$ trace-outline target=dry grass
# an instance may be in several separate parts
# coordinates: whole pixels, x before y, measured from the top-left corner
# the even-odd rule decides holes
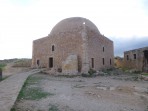
[[[12,67],[31,67],[31,59],[21,59],[16,61],[15,61]]]

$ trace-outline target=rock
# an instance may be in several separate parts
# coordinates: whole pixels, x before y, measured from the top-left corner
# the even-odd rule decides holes
[[[141,78],[146,81],[148,81],[148,76],[146,76],[142,75]]]
[[[98,75],[103,76],[108,74],[106,73],[101,71],[97,71],[95,74],[96,75]]]
[[[102,96],[98,95],[96,96],[99,98]]]
[[[100,86],[95,88],[102,90],[107,90],[107,87],[103,86]]]

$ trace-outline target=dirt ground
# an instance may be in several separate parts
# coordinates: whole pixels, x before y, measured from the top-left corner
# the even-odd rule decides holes
[[[3,73],[4,78],[5,76],[9,76],[20,73],[30,71],[31,69],[32,68],[24,67],[13,67],[14,63],[12,62],[13,63],[8,63],[6,67],[4,68]]]
[[[42,88],[45,92],[48,92],[54,94],[54,95],[38,100],[22,100],[18,102],[16,102],[16,106],[19,110],[20,111],[148,111],[148,82],[146,81],[135,81],[128,79],[129,75],[108,76],[100,76],[88,78],[86,77],[75,77],[71,78],[58,76],[56,77],[48,75],[42,74],[36,74],[35,76],[42,78],[38,86]]]

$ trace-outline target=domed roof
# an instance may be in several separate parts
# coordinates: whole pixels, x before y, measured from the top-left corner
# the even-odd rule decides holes
[[[57,34],[61,32],[70,32],[74,30],[74,29],[78,29],[84,25],[89,28],[89,29],[94,31],[100,33],[98,29],[95,25],[96,24],[94,24],[89,20],[85,18],[79,17],[71,17],[73,18],[68,18],[63,20],[56,24],[54,28],[52,30],[50,34],[52,35],[53,34]]]

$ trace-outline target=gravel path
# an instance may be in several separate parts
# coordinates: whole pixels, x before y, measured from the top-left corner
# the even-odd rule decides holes
[[[14,104],[14,102],[15,102],[20,91],[25,81],[29,75],[34,74],[39,72],[39,70],[35,69],[36,70],[32,70],[28,72],[17,74],[11,76],[5,80],[4,79],[1,83],[0,81],[0,111],[10,111],[10,110]]]

